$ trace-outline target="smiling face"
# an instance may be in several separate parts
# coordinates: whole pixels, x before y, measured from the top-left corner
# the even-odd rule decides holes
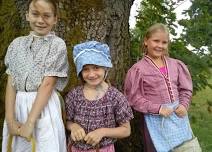
[[[95,87],[99,85],[103,82],[104,82],[105,76],[105,68],[104,68],[100,66],[88,64],[86,65],[84,65],[82,71],[81,70],[82,77],[86,84],[92,87]]]
[[[147,50],[147,54],[150,58],[154,59],[159,58],[163,56],[167,53],[169,41],[169,37],[167,33],[166,32],[161,30],[158,30],[156,31],[150,35],[150,37],[145,39],[144,41],[144,45],[145,45]]]
[[[29,10],[26,15],[27,22],[28,21],[29,21],[31,29],[33,30],[35,35],[42,36],[46,35],[47,34],[51,31],[53,27],[56,23],[57,21],[57,17],[55,13],[54,5],[51,3],[44,0],[38,0],[36,1],[32,1],[29,6]]]

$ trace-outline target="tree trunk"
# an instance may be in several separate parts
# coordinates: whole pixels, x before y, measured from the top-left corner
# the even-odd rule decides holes
[[[68,47],[69,59],[70,59],[71,75],[70,82],[66,88],[64,93],[68,91],[72,87],[76,85],[78,81],[76,77],[76,73],[72,58],[72,49],[75,44],[88,40],[95,40],[107,43],[110,47],[113,65],[113,67],[110,72],[109,77],[112,85],[122,90],[123,81],[131,60],[130,57],[130,45],[129,24],[128,24],[131,6],[134,0],[77,0],[59,0],[59,22],[55,29],[56,33],[66,41]],[[2,4],[6,5],[9,1],[11,4],[15,2],[14,12],[17,11],[16,13],[12,13],[7,10],[10,19],[17,23],[16,27],[10,29],[6,29],[0,24],[0,30],[9,30],[6,32],[16,31],[16,34],[14,34],[8,38],[9,40],[4,44],[7,46],[11,42],[13,38],[20,34],[27,33],[28,28],[28,24],[25,19],[26,4],[27,0],[3,0]],[[135,147],[133,150],[133,144],[135,141],[130,140],[133,136],[128,139],[123,140],[125,141],[118,142],[117,151],[130,152],[136,152]],[[5,56],[6,48],[4,46],[1,51]],[[2,63],[1,69],[5,69]],[[1,64],[4,57],[1,57]],[[19,18],[14,18],[18,14]],[[3,74],[1,74],[0,76],[2,80]],[[142,149],[139,146],[138,151]],[[130,142],[130,144],[126,144],[126,142]],[[1,85],[2,88],[2,82]]]
[[[72,51],[72,47],[77,43],[82,42],[86,40],[96,40],[107,43],[110,46],[113,65],[114,66],[110,73],[111,83],[120,89],[121,89],[123,82],[124,77],[129,64],[130,58],[129,53],[130,47],[129,28],[128,19],[129,21],[130,10],[133,0],[101,0],[103,1],[95,0],[60,0],[59,4],[60,12],[60,17],[58,26],[56,28],[58,35],[66,40],[70,52]],[[22,19],[21,27],[26,27],[25,15],[26,5],[26,0],[16,0],[16,4],[18,8],[19,12]]]

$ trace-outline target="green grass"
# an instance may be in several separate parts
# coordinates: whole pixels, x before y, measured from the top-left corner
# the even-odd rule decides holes
[[[194,96],[192,100],[192,104],[189,113],[189,115],[194,134],[197,136],[201,145],[203,152],[212,152],[212,89],[208,88],[206,88],[206,89],[199,92]],[[210,84],[212,84],[212,79],[210,79]]]

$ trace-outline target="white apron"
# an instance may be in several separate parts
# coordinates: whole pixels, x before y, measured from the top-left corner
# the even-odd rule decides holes
[[[66,142],[65,131],[62,119],[61,113],[61,109],[59,97],[55,91],[53,91],[48,103],[42,112],[40,117],[36,122],[35,128],[33,134],[34,139],[35,137],[36,143],[36,152],[66,152]],[[29,113],[36,96],[37,92],[17,92],[15,106],[16,119],[20,122],[24,123],[27,119]],[[26,141],[24,138],[18,136],[14,136],[13,140],[12,145],[13,152],[31,152],[32,146],[31,148],[31,143]],[[6,121],[4,122],[3,131],[2,152],[6,152],[7,150],[7,144],[9,135],[7,127]]]

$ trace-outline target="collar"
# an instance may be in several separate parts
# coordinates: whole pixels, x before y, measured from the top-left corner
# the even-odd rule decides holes
[[[43,36],[41,36],[35,35],[35,32],[34,31],[30,31],[29,37],[30,36],[32,39],[34,37],[42,39],[46,41],[48,41],[50,37],[51,37],[55,36],[55,32],[52,31],[47,34]]]
[[[144,58],[153,62],[153,60],[147,55],[143,56],[146,57]],[[162,56],[162,58],[166,63],[167,61],[168,56]]]

